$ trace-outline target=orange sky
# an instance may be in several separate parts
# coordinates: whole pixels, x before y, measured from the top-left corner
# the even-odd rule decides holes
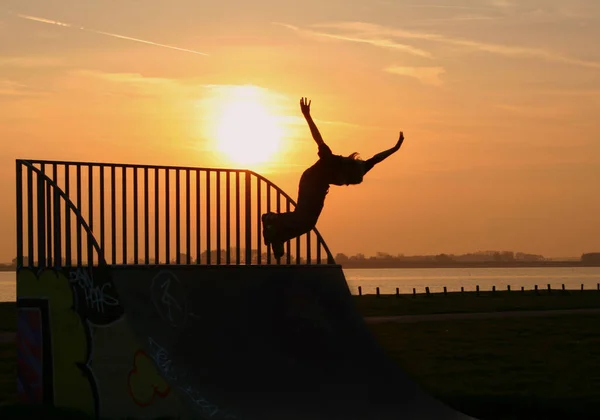
[[[291,2],[269,0],[241,1],[144,0],[124,2],[84,2],[77,0],[4,0],[0,9],[0,136],[3,148],[0,166],[0,261],[9,261],[15,254],[14,159],[24,158],[229,167],[248,166],[222,151],[216,143],[245,133],[237,147],[255,145],[265,163],[249,165],[295,196],[300,174],[316,160],[316,147],[299,113],[298,98],[311,97],[313,113],[324,137],[335,153],[346,154],[357,151],[366,158],[393,145],[401,129],[407,138],[400,152],[370,172],[362,186],[332,188],[318,227],[334,253],[461,253],[488,249],[530,252],[559,257],[600,250],[600,60],[600,3],[594,0],[565,1],[446,0],[424,5],[411,1],[346,0]],[[240,104],[241,85],[248,85],[263,117],[277,125],[278,133],[268,135],[261,124],[250,124],[239,111],[232,112],[232,103]],[[218,123],[228,114],[243,130]],[[280,140],[275,151],[261,142],[267,137]]]

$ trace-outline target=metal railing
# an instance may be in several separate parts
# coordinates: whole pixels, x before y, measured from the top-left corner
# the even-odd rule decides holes
[[[273,258],[270,247],[263,245],[261,214],[267,211],[290,211],[297,205],[287,194],[269,180],[251,171],[246,170],[80,162],[16,160],[17,228],[17,267],[79,266],[86,264],[143,264],[147,265],[174,264],[234,265],[245,264],[334,264],[334,259],[319,232],[315,229],[286,243],[284,255],[280,262]]]

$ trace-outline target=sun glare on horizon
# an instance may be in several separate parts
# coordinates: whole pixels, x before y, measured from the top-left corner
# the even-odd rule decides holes
[[[252,86],[228,86],[224,89],[219,90],[217,95],[211,103],[211,112],[214,116],[210,124],[211,137],[215,140],[216,149],[226,157],[232,164],[241,165],[252,165],[263,164],[269,161],[279,149],[284,132],[282,125],[278,119],[270,109],[265,92],[259,88]]]

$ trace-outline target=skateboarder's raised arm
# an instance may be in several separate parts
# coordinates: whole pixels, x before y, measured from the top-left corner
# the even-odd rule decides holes
[[[365,173],[369,171],[374,166],[387,158],[399,150],[404,140],[403,132],[400,132],[399,138],[395,146],[391,148],[377,154],[372,157],[365,162],[366,166]]]
[[[305,118],[309,126],[312,135],[314,139],[318,146],[325,146],[324,141],[319,131],[310,114],[310,107],[311,101],[306,98],[301,98],[300,103],[301,111]]]

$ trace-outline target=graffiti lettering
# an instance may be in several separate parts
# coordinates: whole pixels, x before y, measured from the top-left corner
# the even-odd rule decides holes
[[[167,279],[160,287],[164,290],[161,298],[161,302],[167,307],[167,312],[166,316],[170,322],[174,322],[172,311],[173,305],[179,312],[183,312],[183,308],[179,305],[175,298],[169,293],[169,288],[171,284],[171,279]]]
[[[167,380],[176,381],[180,379],[179,376],[172,366],[172,363],[166,350],[157,343],[151,338],[149,338],[150,356],[155,362],[160,371]]]
[[[109,295],[113,286],[108,281],[100,285],[94,284],[93,274],[89,271],[83,268],[77,268],[69,273],[71,283],[77,285],[83,292],[83,296],[87,306],[101,314],[104,314],[106,306],[114,307],[119,306],[119,301],[114,297]]]
[[[231,420],[238,420],[233,414],[226,413],[217,406],[201,396],[200,392],[188,383],[181,383],[185,378],[186,374],[175,369],[168,353],[166,349],[159,345],[156,341],[149,337],[150,356],[155,362],[159,370],[164,377],[176,383],[177,387],[190,398],[192,402],[202,414],[206,415],[211,418],[215,418]]]
[[[189,385],[179,387],[183,392],[188,395],[194,404],[199,407],[202,412],[210,417],[214,416],[220,411],[218,407],[214,404],[210,404],[205,398],[201,397],[199,391],[193,388]]]
[[[151,282],[151,297],[155,307],[161,317],[175,327],[180,327],[184,325],[187,319],[187,303],[184,289],[182,285],[174,274],[170,272],[164,271],[158,274]]]

